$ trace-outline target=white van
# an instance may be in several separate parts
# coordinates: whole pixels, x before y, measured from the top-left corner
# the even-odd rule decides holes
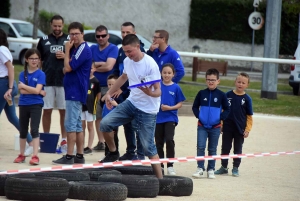
[[[299,88],[300,84],[300,64],[294,64],[296,65],[291,65],[291,70],[289,80],[289,84],[293,89],[293,93],[294,95],[298,95]],[[298,44],[298,46],[294,55],[294,59],[300,61],[300,44]]]
[[[24,55],[27,49],[33,48],[32,47],[32,43],[26,42],[21,42],[28,40],[28,41],[32,41],[33,30],[33,26],[34,25],[29,22],[14,19],[4,18],[0,18],[0,28],[4,30],[8,36],[9,48],[13,57],[13,59],[19,61],[23,66],[25,62]],[[38,33],[37,34],[39,39],[45,35],[42,31],[38,29]],[[35,38],[34,42],[36,43],[40,40]],[[16,41],[20,40],[20,42]]]

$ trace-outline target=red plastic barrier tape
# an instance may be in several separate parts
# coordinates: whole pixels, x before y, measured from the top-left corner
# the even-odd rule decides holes
[[[7,174],[31,173],[36,172],[57,171],[66,170],[82,169],[95,168],[99,168],[116,167],[125,166],[144,165],[164,163],[171,162],[192,162],[202,160],[215,160],[235,158],[246,158],[261,157],[270,156],[289,155],[300,154],[300,151],[289,151],[285,152],[274,152],[264,153],[242,154],[221,155],[207,156],[196,156],[186,157],[172,158],[154,159],[142,160],[126,161],[122,161],[106,163],[84,164],[68,165],[60,166],[56,166],[40,168],[37,167],[28,169],[14,170],[9,170],[0,172],[0,175]]]

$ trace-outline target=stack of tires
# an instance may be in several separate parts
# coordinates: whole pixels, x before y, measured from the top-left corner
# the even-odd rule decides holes
[[[62,201],[68,198],[73,199],[84,200],[120,201],[124,200],[128,197],[135,198],[143,197],[148,198],[153,198],[159,195],[176,196],[191,196],[193,189],[193,183],[190,178],[175,176],[164,176],[163,179],[157,179],[154,175],[151,166],[129,166],[131,167],[102,168],[98,168],[75,170],[66,170],[54,172],[43,172],[26,174],[6,175],[0,175],[0,196],[4,195],[9,199],[13,200],[38,201]]]

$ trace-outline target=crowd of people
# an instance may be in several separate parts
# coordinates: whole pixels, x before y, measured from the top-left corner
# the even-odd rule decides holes
[[[51,121],[51,115],[54,108],[58,109],[60,116],[61,138],[57,152],[64,155],[60,158],[52,162],[58,164],[85,164],[84,154],[90,154],[94,151],[104,151],[106,156],[98,161],[101,163],[128,160],[144,160],[146,155],[149,159],[170,158],[175,158],[175,129],[178,123],[178,111],[182,106],[185,97],[178,83],[184,75],[184,66],[178,53],[168,43],[169,35],[166,30],[155,30],[153,37],[153,42],[149,50],[145,53],[144,45],[136,35],[134,23],[126,22],[121,25],[122,48],[108,42],[109,36],[107,27],[100,25],[95,29],[95,37],[98,44],[90,46],[84,41],[83,26],[80,22],[73,22],[69,25],[67,34],[62,31],[64,24],[63,16],[54,15],[50,22],[52,33],[40,39],[36,49],[29,49],[25,54],[25,64],[24,69],[19,76],[19,84],[15,82],[12,57],[9,51],[6,33],[0,29],[0,113],[4,110],[8,119],[20,132],[20,153],[13,163],[24,163],[26,157],[32,155],[29,163],[34,166],[39,164],[38,150],[39,146],[39,125],[42,118],[43,133],[50,133]],[[197,139],[197,156],[204,156],[207,142],[208,155],[216,155],[219,137],[222,133],[222,154],[229,154],[233,144],[233,153],[241,154],[244,141],[249,135],[252,125],[252,102],[250,96],[244,92],[251,80],[246,73],[240,73],[235,80],[235,89],[225,93],[217,88],[220,81],[219,72],[215,69],[209,69],[205,74],[207,88],[199,91],[195,98],[192,108],[193,113],[198,120]],[[196,178],[202,177],[207,169],[207,178],[215,178],[214,174],[228,174],[228,160],[223,159],[221,168],[215,171],[215,160],[209,160],[206,168],[203,160],[197,161],[197,170],[192,176]],[[119,126],[123,126],[127,145],[125,154],[120,155],[118,133]],[[158,178],[162,178],[163,164],[151,164],[155,174]],[[234,158],[233,163],[232,176],[239,176],[238,168],[241,162],[240,158]],[[20,95],[19,102],[19,119],[16,114],[14,99],[19,90]],[[167,175],[177,175],[172,163],[167,163]],[[98,138],[96,146],[92,148],[95,132],[95,127]],[[83,141],[88,133],[88,142]]]

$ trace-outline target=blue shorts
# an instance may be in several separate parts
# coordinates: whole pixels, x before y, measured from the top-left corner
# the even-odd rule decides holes
[[[66,130],[66,132],[83,132],[81,119],[82,109],[82,103],[79,101],[74,101],[66,100],[66,104],[65,117],[64,125]]]
[[[111,132],[114,128],[127,123],[131,122],[134,130],[140,138],[140,141],[144,150],[144,154],[149,157],[153,156],[157,154],[157,150],[154,141],[154,136],[156,124],[156,114],[152,114],[146,113],[140,110],[133,105],[129,100],[126,100],[120,104],[110,112],[101,120],[100,125],[100,131],[105,132]]]

